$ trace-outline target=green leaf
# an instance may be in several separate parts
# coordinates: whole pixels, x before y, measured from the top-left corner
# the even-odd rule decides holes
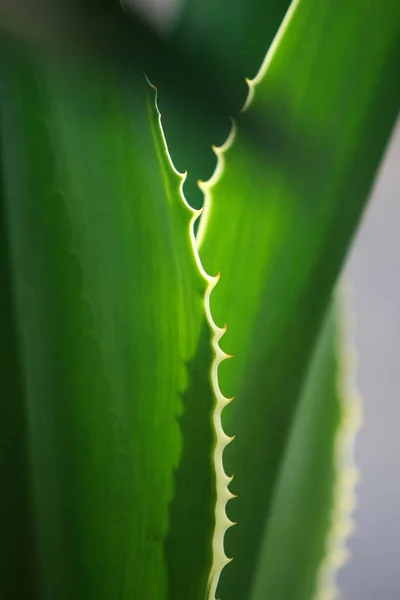
[[[32,517],[38,557],[40,598],[46,600],[203,599],[208,584],[215,501],[213,397],[209,375],[212,360],[211,331],[203,305],[207,281],[199,269],[193,248],[190,223],[195,216],[179,195],[183,179],[173,170],[161,135],[152,92],[140,73],[129,82],[99,64],[70,61],[35,50],[6,46],[2,63],[2,190],[10,260],[2,253],[3,267],[12,274],[9,303],[16,320],[17,338],[11,337],[10,356],[9,393],[22,382],[15,420],[10,420],[12,447],[1,460],[12,461],[26,454],[30,472],[20,486],[32,487]],[[13,597],[10,578],[0,583],[4,597]],[[17,503],[23,500],[17,483],[12,491]],[[3,394],[2,411],[11,399]],[[2,538],[3,549],[15,541]],[[20,579],[27,576],[21,564]],[[25,532],[17,532],[22,544]]]
[[[205,270],[212,275],[220,272],[221,278],[211,298],[211,310],[217,325],[227,323],[228,330],[220,345],[236,358],[221,365],[219,378],[222,393],[236,398],[223,412],[224,430],[237,438],[225,451],[224,458],[227,473],[236,476],[230,488],[239,497],[227,505],[228,516],[239,524],[226,534],[226,553],[235,559],[222,572],[218,595],[224,600],[246,599],[253,584],[257,556],[261,548],[292,421],[296,411],[318,331],[336,279],[362,211],[399,107],[400,91],[397,77],[400,5],[394,0],[384,0],[381,4],[363,3],[361,8],[356,0],[299,0],[293,6],[252,87],[254,97],[247,111],[238,120],[236,133],[221,154],[218,172],[204,189],[208,195],[199,233],[200,254]],[[248,120],[259,124],[259,144],[248,137],[242,123]],[[277,593],[273,600],[293,600]]]
[[[269,517],[263,533],[263,540],[250,596],[252,600],[263,600],[277,598],[294,598],[303,600],[334,597],[335,587],[334,576],[345,557],[344,541],[352,526],[350,517],[354,504],[354,486],[357,480],[357,471],[354,465],[353,442],[360,420],[360,405],[353,381],[354,362],[349,351],[342,311],[346,307],[337,299],[324,319],[303,385],[276,487]]]

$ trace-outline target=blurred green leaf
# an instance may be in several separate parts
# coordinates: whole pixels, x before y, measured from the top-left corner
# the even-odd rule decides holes
[[[27,448],[25,413],[22,370],[19,358],[14,306],[11,279],[7,229],[5,221],[3,186],[1,184],[0,199],[0,373],[1,382],[0,423],[0,488],[3,492],[0,507],[0,530],[1,534],[0,553],[0,588],[4,597],[20,599],[27,598],[36,600],[36,572],[37,563],[33,537],[30,503],[31,498],[29,486],[29,470],[27,458]]]
[[[290,0],[237,0],[233,2],[226,0],[215,2],[211,0],[185,0],[182,15],[175,30],[176,41],[186,47],[188,52],[195,56],[200,56],[209,66],[210,71],[218,71],[223,83],[231,88],[233,107],[239,110],[246,92],[244,78],[255,75],[263,58],[275,35],[290,4]]]
[[[236,475],[230,489],[239,497],[227,505],[228,516],[239,524],[226,532],[226,553],[235,559],[223,570],[217,596],[229,600],[248,598],[254,579],[257,557],[263,542],[263,533],[270,524],[272,503],[293,417],[296,412],[311,355],[333,286],[360,217],[399,107],[400,93],[398,75],[400,6],[396,0],[384,0],[380,5],[344,0],[300,0],[277,45],[268,55],[265,74],[256,88],[252,106],[239,118],[234,142],[223,156],[224,168],[211,189],[199,233],[200,253],[206,271],[212,275],[221,272],[221,279],[211,298],[211,310],[217,325],[227,323],[228,329],[221,343],[223,349],[236,359],[222,363],[219,376],[222,393],[236,398],[223,412],[224,431],[237,437],[226,449],[224,459],[227,473]],[[259,126],[259,144],[249,138],[241,124],[251,119],[260,121],[265,114],[267,127]],[[289,597],[275,591],[274,600],[297,600],[298,596]]]
[[[201,207],[203,198],[196,185],[198,178],[208,178],[215,166],[215,158],[211,150],[211,144],[222,142],[229,130],[229,116],[238,112],[245,98],[246,88],[244,78],[257,69],[289,4],[289,0],[270,0],[265,4],[259,0],[237,0],[233,4],[207,3],[200,7],[195,0],[188,0],[184,14],[173,35],[161,35],[135,8],[135,2],[126,2],[123,6],[119,0],[44,0],[37,7],[29,0],[7,0],[5,7],[0,5],[0,31],[5,28],[20,33],[45,46],[48,52],[61,51],[81,57],[88,54],[95,60],[115,66],[129,80],[138,69],[143,69],[162,91],[160,101],[167,135],[174,162],[182,172],[189,169],[189,176],[185,188],[190,196],[191,205]],[[222,19],[223,10],[229,11],[230,19]]]
[[[32,483],[32,515],[38,557],[40,598],[48,600],[177,599],[204,600],[211,560],[211,539],[214,525],[215,477],[212,459],[214,440],[212,417],[214,402],[209,376],[212,357],[211,332],[204,313],[205,279],[198,269],[190,238],[189,222],[193,215],[180,196],[181,177],[173,171],[161,136],[153,95],[140,72],[129,82],[111,70],[69,60],[15,47],[2,54],[2,175],[5,228],[9,242],[1,256],[3,272],[11,274],[8,303],[16,321],[16,338],[10,324],[10,368],[1,411],[15,398],[15,416],[9,419],[10,435],[4,455],[10,486],[5,483],[18,508],[23,487]],[[23,464],[26,455],[31,472],[15,483],[7,461]],[[1,537],[2,553],[28,535],[27,531],[16,529],[17,540]],[[4,597],[15,597],[13,581],[9,576],[0,583]],[[20,564],[19,579],[29,581],[26,569],[36,564],[32,552],[29,565]]]
[[[250,599],[257,600],[280,598],[295,598],[299,600],[332,597],[334,576],[344,557],[343,542],[351,527],[350,512],[354,507],[354,486],[357,474],[353,465],[352,443],[359,424],[360,409],[351,372],[354,366],[349,349],[342,311],[347,307],[337,299],[327,314],[317,340],[299,398],[274,495],[269,516],[263,534],[263,541],[258,559]]]
[[[145,70],[151,78],[156,75],[157,83],[164,83],[174,103],[187,103],[200,125],[207,127],[209,121],[219,123],[230,113],[232,104],[232,90],[226,88],[220,70],[214,70],[205,57],[189,53],[179,40],[169,36],[164,36],[135,10],[135,2],[121,4],[120,0],[41,0],[38,7],[30,0],[6,0],[5,8],[0,2],[0,33],[27,38],[50,53],[57,52],[80,59],[88,57],[103,65],[111,66],[129,80],[139,70]]]

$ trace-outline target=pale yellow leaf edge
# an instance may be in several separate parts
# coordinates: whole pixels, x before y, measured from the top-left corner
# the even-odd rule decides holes
[[[342,281],[336,291],[335,298],[337,319],[336,350],[339,365],[336,382],[341,408],[341,422],[336,435],[334,450],[335,472],[336,472],[331,517],[331,527],[327,534],[325,556],[318,570],[316,584],[316,591],[312,600],[338,600],[341,596],[337,583],[338,570],[348,563],[350,555],[347,546],[348,541],[355,530],[354,512],[357,507],[357,489],[360,479],[360,472],[356,464],[355,451],[356,438],[363,424],[362,400],[356,380],[358,359],[354,341],[355,319],[351,309],[351,289],[347,282]]]
[[[227,529],[233,525],[226,513],[226,505],[228,501],[235,497],[230,491],[228,487],[233,477],[229,477],[225,472],[223,465],[223,450],[232,439],[227,436],[222,428],[221,415],[223,409],[233,398],[224,397],[219,387],[218,378],[218,368],[220,363],[229,356],[222,352],[219,346],[219,341],[226,330],[226,326],[222,329],[217,327],[212,318],[210,307],[210,295],[219,279],[219,275],[215,278],[210,278],[205,301],[207,318],[214,331],[214,343],[215,358],[212,370],[212,382],[217,401],[214,417],[214,422],[217,438],[217,444],[214,456],[214,461],[217,478],[217,497],[215,513],[215,520],[216,524],[213,541],[213,559],[209,583],[208,600],[216,600],[216,592],[221,571],[233,558],[228,558],[224,549],[224,539]],[[204,208],[200,211],[201,217],[197,234],[194,240],[195,250],[199,266],[207,278],[199,257],[199,253],[207,228],[212,208],[212,190],[220,180],[224,171],[224,155],[234,143],[237,129],[235,120],[232,119],[232,127],[227,139],[221,147],[212,146],[217,158],[217,165],[209,181],[199,181],[198,184],[204,195]],[[265,75],[283,35],[301,0],[292,0],[291,4],[257,74],[254,79],[246,79],[249,89],[247,98],[241,112],[246,111],[252,103],[255,89]]]

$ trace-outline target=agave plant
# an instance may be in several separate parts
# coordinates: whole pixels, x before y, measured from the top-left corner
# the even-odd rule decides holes
[[[1,71],[1,345],[2,409],[1,592],[4,599],[41,600],[309,600],[335,597],[335,572],[343,560],[357,475],[350,451],[359,418],[359,406],[348,376],[353,367],[345,347],[344,328],[335,283],[357,226],[398,111],[400,92],[396,73],[399,38],[400,6],[396,0],[294,0],[289,8],[283,0],[188,3],[174,34],[162,39],[113,1],[94,2],[69,7],[72,20],[36,18],[32,32],[24,8],[3,20],[15,33],[3,32]],[[211,145],[228,133],[228,111],[237,112],[247,96],[244,107],[231,123],[228,139],[211,153]],[[271,44],[256,77],[244,84],[245,69],[253,69]],[[216,160],[214,175],[195,190],[194,181],[210,172]],[[188,178],[176,170],[174,164],[188,170]]]

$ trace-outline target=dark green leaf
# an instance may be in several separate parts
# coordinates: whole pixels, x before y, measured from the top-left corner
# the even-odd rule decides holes
[[[24,387],[16,398],[21,405],[12,423],[14,452],[2,459],[20,461],[26,440],[32,490],[33,521],[40,566],[40,600],[183,599],[203,600],[211,562],[211,541],[214,522],[215,477],[212,460],[214,443],[212,416],[214,401],[208,374],[212,360],[211,333],[204,311],[204,294],[207,282],[199,270],[191,243],[189,222],[194,216],[180,196],[181,179],[172,168],[161,136],[152,92],[140,73],[129,84],[115,72],[54,57],[9,48],[3,59],[2,143],[3,194],[9,250],[13,295],[11,302],[16,321],[18,343],[11,337],[10,362],[15,344],[19,349],[9,373],[11,387]],[[14,485],[16,502],[24,503],[23,481]],[[27,437],[23,418],[17,415],[22,409],[25,413]],[[22,564],[20,578],[27,577]],[[15,543],[3,538],[1,544]]]

